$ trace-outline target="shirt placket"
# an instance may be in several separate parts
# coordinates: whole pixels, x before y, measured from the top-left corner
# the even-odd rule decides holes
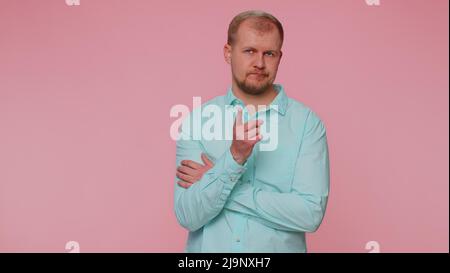
[[[244,246],[246,235],[247,230],[246,230],[248,219],[246,215],[242,214],[235,218],[235,224],[233,230],[233,246],[232,248],[233,252],[244,252]],[[248,183],[253,186],[255,183],[255,176],[256,166],[255,161],[259,151],[257,143],[252,153],[247,160],[247,170],[242,177],[242,181],[238,183]],[[246,108],[244,108],[243,113],[244,119],[244,123],[253,118],[246,114]],[[258,119],[260,113],[256,111],[254,119]],[[265,111],[261,113],[265,115]],[[245,117],[249,117],[246,120]]]

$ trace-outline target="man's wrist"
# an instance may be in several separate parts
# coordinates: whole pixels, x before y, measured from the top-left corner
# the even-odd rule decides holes
[[[238,155],[236,151],[233,148],[233,146],[231,146],[230,149],[231,154],[233,158],[238,164],[243,165],[245,164],[246,160],[246,159]]]

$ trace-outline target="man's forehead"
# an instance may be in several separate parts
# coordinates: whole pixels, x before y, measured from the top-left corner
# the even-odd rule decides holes
[[[279,50],[280,45],[280,41],[278,37],[278,36],[271,35],[257,36],[246,35],[246,36],[239,36],[235,44],[237,48],[252,48],[260,50]]]

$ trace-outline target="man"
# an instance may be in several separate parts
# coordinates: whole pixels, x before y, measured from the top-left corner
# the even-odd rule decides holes
[[[230,106],[240,106],[243,110],[238,110],[232,124],[224,124],[233,128],[233,140],[196,140],[187,128],[193,122],[194,114],[188,117],[181,132],[183,138],[177,141],[177,167],[175,190],[175,213],[179,223],[189,231],[186,252],[306,252],[305,232],[315,232],[323,220],[329,192],[329,160],[325,127],[317,115],[301,103],[287,97],[282,86],[274,83],[282,55],[283,31],[281,23],[270,14],[259,11],[247,11],[236,16],[229,25],[227,45],[223,46],[225,61],[231,65],[232,85],[225,96],[216,97],[204,105],[215,105],[225,109]],[[259,148],[264,137],[261,133],[262,121],[259,117],[277,117],[277,148],[267,152]],[[267,106],[261,110],[252,110],[259,105]],[[245,115],[250,118],[243,121]]]

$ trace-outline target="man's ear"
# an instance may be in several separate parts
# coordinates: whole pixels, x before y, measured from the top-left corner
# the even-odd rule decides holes
[[[232,50],[231,45],[227,44],[225,44],[224,49],[224,57],[225,61],[229,64],[231,64],[231,52]]]

